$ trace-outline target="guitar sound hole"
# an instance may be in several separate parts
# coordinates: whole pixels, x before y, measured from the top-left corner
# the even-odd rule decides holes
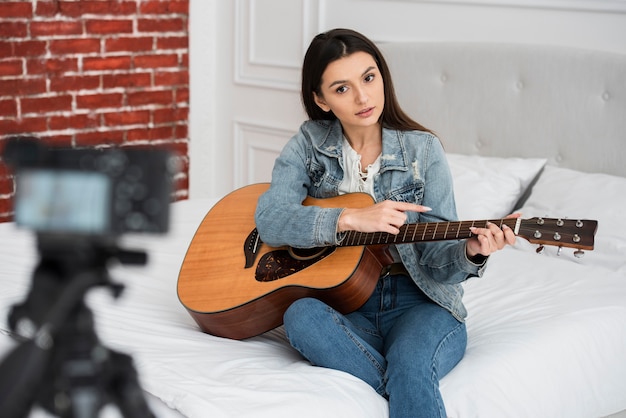
[[[322,255],[329,250],[329,247],[304,248],[293,248],[289,247],[288,250],[290,256],[297,260],[302,261],[306,261],[314,259]]]

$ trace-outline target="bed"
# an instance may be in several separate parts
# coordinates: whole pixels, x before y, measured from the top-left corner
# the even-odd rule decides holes
[[[603,417],[626,411],[626,227],[620,215],[626,204],[626,169],[622,161],[626,150],[626,57],[602,52],[522,45],[431,43],[390,43],[381,45],[391,67],[400,101],[416,118],[439,134],[449,155],[460,219],[496,219],[518,209],[525,219],[536,217],[570,220],[598,220],[593,249],[578,257],[573,248],[546,245],[539,254],[537,245],[523,239],[492,256],[484,276],[464,283],[469,341],[465,358],[440,384],[449,417]],[[87,300],[96,317],[97,333],[106,346],[132,355],[145,394],[157,416],[170,417],[387,417],[387,402],[364,383],[347,374],[311,366],[289,347],[281,327],[241,341],[204,334],[177,296],[177,279],[188,246],[205,215],[220,199],[193,199],[172,203],[170,232],[165,236],[131,235],[122,237],[120,246],[147,250],[150,262],[145,266],[111,265],[111,278],[126,285],[122,296],[116,300],[104,288],[90,291]],[[0,227],[0,353],[8,353],[15,344],[5,320],[9,308],[25,296],[37,258],[33,234],[7,222]],[[113,407],[103,412],[116,417]]]

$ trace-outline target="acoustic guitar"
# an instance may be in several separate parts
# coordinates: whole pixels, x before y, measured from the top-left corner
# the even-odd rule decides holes
[[[212,207],[200,224],[189,246],[179,273],[177,290],[180,301],[203,331],[213,335],[234,339],[243,339],[257,335],[281,325],[284,312],[295,300],[305,297],[316,297],[344,313],[356,310],[369,298],[384,267],[379,250],[391,244],[463,239],[471,237],[470,226],[485,227],[488,221],[501,226],[506,224],[519,236],[537,244],[576,248],[578,253],[593,249],[597,221],[537,218],[526,219],[512,218],[493,220],[418,223],[402,225],[399,234],[348,232],[340,246],[325,247],[302,250],[288,247],[274,248],[263,243],[255,227],[254,214],[258,197],[269,188],[268,182],[247,186],[230,193]],[[327,199],[307,198],[303,204],[325,207],[346,207],[359,208],[374,204],[373,199],[368,194],[354,193]]]

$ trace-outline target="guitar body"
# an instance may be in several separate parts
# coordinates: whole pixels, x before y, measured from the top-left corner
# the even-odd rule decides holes
[[[310,265],[285,277],[264,281],[257,280],[257,264],[265,255],[281,250],[262,243],[252,267],[246,267],[247,262],[245,252],[246,239],[255,228],[254,214],[258,198],[270,185],[264,183],[244,187],[226,196],[211,209],[200,224],[191,242],[180,270],[177,287],[179,300],[205,333],[235,339],[243,339],[257,335],[281,325],[284,312],[295,300],[306,297],[315,297],[345,313],[358,309],[373,292],[382,267],[375,253],[368,246],[339,247]],[[328,207],[363,207],[373,204],[371,197],[365,194],[351,194],[323,200],[308,198],[304,204]]]

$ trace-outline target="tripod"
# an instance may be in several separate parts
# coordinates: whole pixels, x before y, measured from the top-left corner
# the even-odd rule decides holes
[[[30,333],[32,337],[21,342],[0,364],[0,416],[8,418],[26,417],[33,406],[38,405],[51,413],[63,418],[95,418],[103,406],[110,403],[117,405],[124,417],[153,417],[142,392],[131,357],[104,347],[96,335],[92,313],[84,302],[84,297],[89,289],[96,286],[107,286],[116,298],[122,293],[123,285],[111,283],[106,267],[107,261],[114,259],[130,264],[145,264],[145,253],[121,250],[114,246],[82,239],[38,236],[41,259],[34,271],[30,290],[23,303],[14,305],[9,314],[9,326],[19,334]]]

